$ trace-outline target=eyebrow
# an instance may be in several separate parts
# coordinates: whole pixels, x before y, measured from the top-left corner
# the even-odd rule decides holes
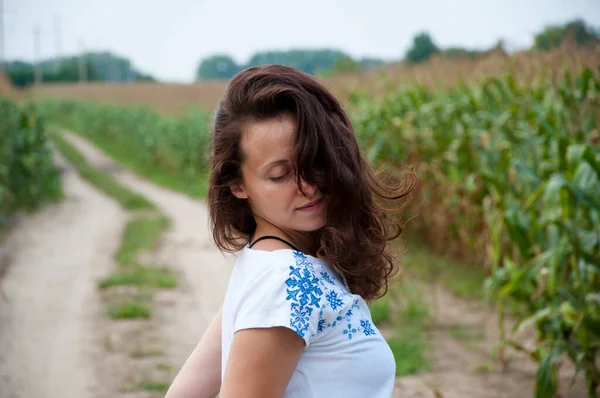
[[[260,169],[264,171],[266,169],[271,166],[281,164],[289,163],[289,159],[279,159],[272,161],[261,167]]]

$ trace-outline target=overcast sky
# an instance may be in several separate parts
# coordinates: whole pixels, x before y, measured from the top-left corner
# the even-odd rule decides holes
[[[492,46],[501,37],[514,49],[532,44],[533,34],[549,24],[580,18],[600,28],[600,0],[362,0],[310,0],[294,1],[272,0],[162,0],[4,0],[5,59],[21,59],[30,61],[34,59],[34,30],[37,25],[41,33],[40,57],[45,58],[61,53],[70,55],[79,52],[83,43],[87,50],[108,50],[131,59],[135,67],[162,80],[185,82],[192,80],[200,59],[215,53],[226,53],[243,63],[257,50],[326,47],[340,49],[355,57],[370,56],[392,59],[399,59],[410,45],[413,36],[421,30],[428,31],[439,46],[463,46],[477,48]]]

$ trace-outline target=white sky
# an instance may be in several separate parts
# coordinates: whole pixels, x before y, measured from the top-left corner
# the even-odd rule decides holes
[[[355,57],[372,56],[388,59],[401,59],[417,31],[427,30],[439,46],[463,46],[477,48],[492,46],[501,37],[513,48],[530,46],[534,34],[550,23],[561,23],[580,17],[593,26],[600,27],[600,0],[362,0],[306,0],[298,1],[266,0],[243,1],[224,0],[0,0],[4,2],[5,59],[21,59],[30,61],[34,59],[34,30],[37,25],[41,31],[40,57],[45,58],[55,56],[59,49],[62,54],[75,54],[84,46],[89,51],[108,50],[131,59],[135,67],[162,80],[185,82],[192,80],[200,60],[215,53],[226,53],[244,63],[257,50],[328,47],[343,50]],[[60,25],[60,35],[55,34],[55,25]]]

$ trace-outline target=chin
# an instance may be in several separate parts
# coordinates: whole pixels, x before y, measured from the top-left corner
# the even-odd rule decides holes
[[[320,222],[308,223],[303,223],[300,225],[296,225],[294,229],[298,231],[305,232],[314,232],[319,230],[325,227],[326,223],[324,221]]]

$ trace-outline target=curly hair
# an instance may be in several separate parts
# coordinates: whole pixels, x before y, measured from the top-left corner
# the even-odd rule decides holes
[[[240,150],[243,124],[249,121],[267,120],[286,112],[294,114],[297,125],[297,137],[292,161],[295,178],[300,190],[302,180],[317,187],[327,202],[326,226],[315,232],[317,256],[331,264],[345,279],[352,293],[358,294],[368,301],[382,296],[387,292],[389,279],[398,271],[395,256],[387,243],[402,234],[401,222],[393,214],[405,206],[385,208],[383,202],[402,199],[408,196],[416,185],[416,176],[409,172],[402,181],[383,178],[384,174],[373,170],[362,154],[349,118],[334,95],[312,76],[296,69],[280,65],[264,65],[245,69],[232,78],[215,113],[210,152],[211,170],[207,197],[210,215],[210,226],[214,242],[221,251],[234,252],[241,250],[248,242],[257,227],[248,203],[236,198],[229,187],[241,178],[241,166],[244,154]]]

